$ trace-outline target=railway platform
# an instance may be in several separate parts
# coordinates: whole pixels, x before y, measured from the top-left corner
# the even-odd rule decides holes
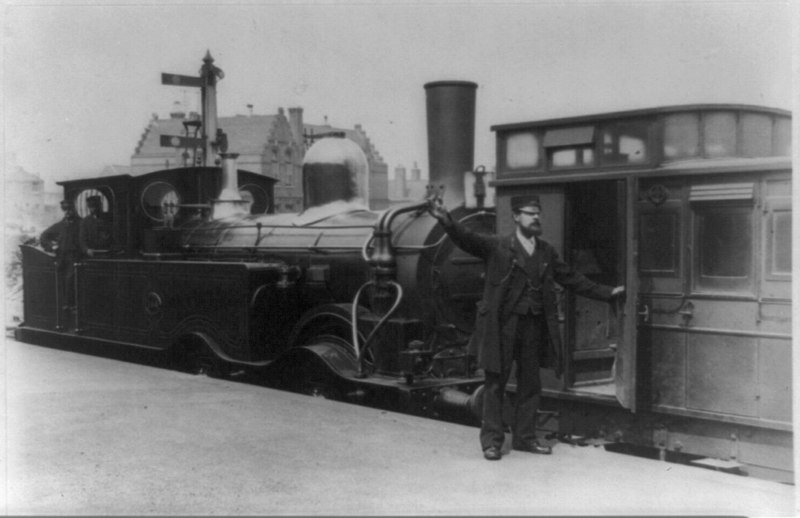
[[[4,384],[2,469],[0,473],[0,509],[7,515],[604,515],[704,515],[795,516],[797,509],[794,486],[698,468],[607,452],[603,448],[556,443],[551,456],[508,452],[500,462],[486,462],[479,451],[478,429],[269,389],[261,386],[186,374],[122,361],[19,343],[7,337],[0,359]]]

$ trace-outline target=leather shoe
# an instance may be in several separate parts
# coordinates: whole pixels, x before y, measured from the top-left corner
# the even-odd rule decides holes
[[[522,451],[530,453],[541,454],[551,454],[553,449],[549,446],[545,446],[541,445],[538,441],[531,441],[529,442],[514,444],[512,446],[514,450]]]
[[[500,460],[502,456],[500,449],[496,447],[492,446],[484,450],[484,458],[487,460]]]

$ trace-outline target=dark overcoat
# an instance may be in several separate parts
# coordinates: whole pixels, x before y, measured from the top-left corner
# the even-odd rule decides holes
[[[485,282],[482,299],[478,302],[475,327],[469,343],[470,354],[477,355],[478,367],[491,372],[501,372],[503,364],[503,345],[501,341],[502,324],[510,317],[512,309],[523,293],[526,283],[519,282],[520,276],[513,274],[515,268],[521,268],[525,263],[525,251],[515,232],[505,236],[488,235],[472,232],[453,220],[443,225],[446,232],[461,249],[485,261]],[[573,269],[561,259],[553,246],[536,237],[536,248],[542,255],[539,272],[541,284],[548,340],[540,350],[540,366],[544,368],[554,368],[557,375],[562,375],[564,366],[556,296],[556,283],[587,297],[600,300],[609,300],[613,288],[595,283]]]
[[[54,243],[57,247],[55,252],[57,261],[76,261],[80,254],[79,234],[82,219],[76,216],[69,219],[65,218],[47,228],[40,236],[40,242],[45,249],[50,251]]]

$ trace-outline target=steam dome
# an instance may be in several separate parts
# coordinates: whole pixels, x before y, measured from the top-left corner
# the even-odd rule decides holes
[[[305,155],[303,167],[304,210],[333,204],[346,207],[352,210],[368,208],[368,165],[366,156],[360,147],[353,141],[345,138],[323,138],[310,147]]]

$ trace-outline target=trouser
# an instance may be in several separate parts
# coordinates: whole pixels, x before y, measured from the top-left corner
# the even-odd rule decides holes
[[[504,347],[513,347],[512,359],[516,362],[517,391],[514,406],[514,414],[511,427],[514,444],[535,441],[536,412],[539,405],[541,387],[539,357],[539,347],[545,346],[542,342],[546,325],[542,315],[518,315],[514,314],[502,326],[502,343]],[[484,450],[492,446],[502,448],[505,436],[505,431],[503,419],[503,404],[506,386],[511,370],[510,361],[500,373],[485,371],[485,378],[482,424],[480,435],[481,446]]]
[[[56,267],[60,284],[60,302],[61,306],[75,306],[75,263],[78,259],[77,256],[70,255],[58,260]]]

